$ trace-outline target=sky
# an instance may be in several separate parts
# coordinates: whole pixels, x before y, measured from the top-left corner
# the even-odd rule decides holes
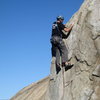
[[[75,12],[79,9],[81,5],[84,0],[0,0],[0,100],[7,99],[8,99],[15,95],[18,91],[32,83],[44,78],[50,74],[51,56],[51,46],[50,42],[51,32],[52,22],[56,21],[56,17],[59,15],[63,15],[65,19],[64,24],[68,21]]]

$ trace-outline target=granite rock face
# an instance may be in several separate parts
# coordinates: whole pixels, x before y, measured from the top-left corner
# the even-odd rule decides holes
[[[51,80],[50,83],[48,91],[49,91],[49,99],[45,99],[48,100],[100,100],[100,0],[85,0],[78,12],[75,13],[75,14],[66,25],[66,26],[74,22],[74,26],[68,38],[64,40],[69,52],[69,60],[71,57],[71,61],[74,65],[73,68],[70,69],[66,71],[63,69],[60,71],[58,75],[55,74],[54,69],[54,63],[52,63],[51,70],[51,79],[54,78],[54,80]],[[56,62],[55,61],[54,57],[52,62]],[[65,34],[67,34],[66,32]]]
[[[49,77],[47,77],[45,78],[44,79],[39,81],[40,82],[30,84],[30,85],[24,88],[20,91],[13,97],[9,100],[44,100],[46,92],[48,87],[49,81]]]
[[[75,64],[74,65],[71,69],[67,70],[62,68],[60,72],[57,75],[56,73],[55,62],[55,58],[52,58],[51,67],[51,73],[47,81],[46,81],[48,85],[45,85],[41,84],[41,86],[43,85],[45,89],[45,92],[43,93],[43,97],[42,97],[38,99],[33,99],[28,98],[28,96],[30,96],[30,94],[28,95],[27,96],[28,99],[27,99],[24,97],[26,99],[16,99],[16,96],[11,99],[12,100],[96,100],[100,100],[100,0],[85,0],[81,7],[80,7],[79,11],[74,14],[70,20],[66,25],[67,26],[74,22],[74,26],[68,38],[66,39],[64,39],[64,41],[69,52],[68,55],[69,59],[71,59],[71,63]],[[18,94],[17,93],[17,97],[20,98]],[[31,91],[30,93],[31,93],[35,91]],[[25,91],[27,92],[27,88]],[[31,94],[31,98],[32,98],[32,94]],[[20,96],[22,95],[21,93]],[[34,94],[33,97],[34,98]]]

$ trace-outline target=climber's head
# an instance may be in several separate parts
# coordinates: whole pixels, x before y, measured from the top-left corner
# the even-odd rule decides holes
[[[63,16],[58,16],[57,19],[57,21],[63,22],[64,18]]]

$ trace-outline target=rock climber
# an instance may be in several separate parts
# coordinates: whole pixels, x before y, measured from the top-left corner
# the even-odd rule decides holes
[[[52,49],[51,47],[52,53],[52,58],[53,56],[56,57],[56,66],[59,67],[61,66],[67,68],[65,67],[69,67],[72,66],[69,60],[68,59],[68,51],[64,43],[63,38],[63,34],[65,34],[61,31],[64,30],[66,32],[70,32],[72,30],[73,26],[71,23],[70,27],[66,28],[68,27],[65,27],[64,23],[63,25],[64,17],[62,16],[58,16],[57,19],[58,20],[54,22],[52,26],[52,34],[51,39]],[[61,65],[60,62],[60,55],[61,57]]]

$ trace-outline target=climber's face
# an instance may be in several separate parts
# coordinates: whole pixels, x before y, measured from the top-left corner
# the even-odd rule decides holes
[[[62,24],[64,20],[62,19],[60,19],[60,21]]]

